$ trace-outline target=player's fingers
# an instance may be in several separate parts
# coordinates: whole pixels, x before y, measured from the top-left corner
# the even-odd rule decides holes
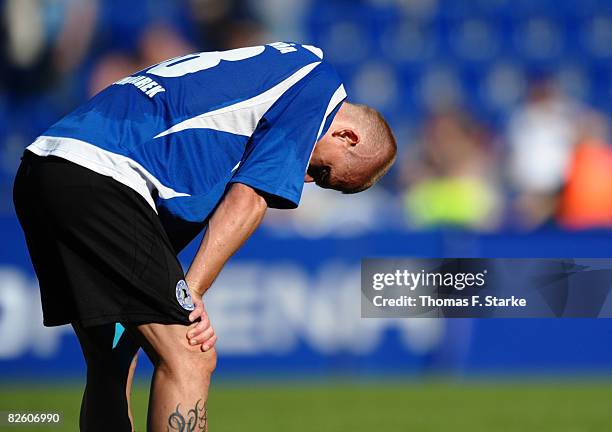
[[[193,322],[199,318],[202,314],[203,312],[203,308],[198,306],[190,313],[189,318],[190,321]]]
[[[209,321],[207,317],[205,317],[200,321],[191,325],[187,333],[187,337],[191,339],[200,334],[206,330],[211,327],[210,321]]]
[[[196,345],[206,343],[214,336],[214,330],[211,326],[209,328],[192,338],[189,341],[191,345]]]
[[[190,313],[189,318],[190,321],[193,322],[203,314],[205,314],[205,312],[203,302],[199,299],[194,299],[194,306],[195,306],[194,310]]]
[[[203,344],[202,343],[201,350],[205,352],[211,349],[215,344],[217,340],[217,336],[215,335],[213,335],[210,339]]]

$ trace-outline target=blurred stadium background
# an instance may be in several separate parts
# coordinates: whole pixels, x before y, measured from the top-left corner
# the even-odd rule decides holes
[[[67,416],[65,430],[74,430],[84,370],[79,347],[69,328],[43,329],[36,282],[11,203],[12,180],[24,148],[55,121],[105,86],[150,64],[193,51],[226,49],[281,40],[307,42],[321,47],[343,77],[351,101],[370,104],[383,112],[398,136],[399,161],[381,185],[356,197],[307,187],[299,210],[270,212],[264,224],[223,273],[208,296],[209,311],[219,336],[220,364],[210,403],[214,430],[328,430],[603,431],[612,430],[612,320],[362,320],[359,308],[359,258],[385,256],[464,257],[610,257],[612,249],[612,156],[609,128],[612,111],[612,3],[604,0],[174,0],[2,0],[1,4],[0,140],[0,410],[60,409]],[[139,430],[143,430],[147,388],[137,387],[135,401]],[[147,378],[152,368],[141,355],[139,377]],[[182,254],[186,262],[195,244]]]

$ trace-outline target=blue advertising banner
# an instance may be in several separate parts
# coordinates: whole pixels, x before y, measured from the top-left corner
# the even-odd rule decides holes
[[[408,234],[404,233],[379,233],[351,238],[326,237],[317,239],[281,238],[263,230],[250,239],[222,273],[205,298],[209,314],[218,335],[219,375],[291,376],[341,374],[359,377],[384,374],[493,373],[574,371],[585,373],[612,373],[612,343],[612,319],[536,319],[514,320],[411,318],[361,319],[360,260],[365,257],[451,257],[540,256],[605,257],[609,255],[612,233],[583,233],[570,236],[555,232],[544,232],[528,235],[499,235],[481,236],[452,232]],[[82,376],[84,366],[79,346],[69,326],[43,328],[37,283],[31,267],[21,232],[14,218],[2,218],[0,225],[0,380],[51,377]],[[194,252],[196,245],[192,244],[182,256],[184,264]]]

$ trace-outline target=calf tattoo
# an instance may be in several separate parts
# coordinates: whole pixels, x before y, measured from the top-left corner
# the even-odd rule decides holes
[[[168,432],[174,431],[185,432],[198,432],[207,431],[207,404],[200,399],[196,402],[195,406],[187,411],[186,415],[183,415],[180,410],[180,404],[177,404],[176,410],[168,417]]]

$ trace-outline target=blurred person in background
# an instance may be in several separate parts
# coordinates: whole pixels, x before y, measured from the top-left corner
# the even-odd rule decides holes
[[[204,49],[218,49],[223,50],[260,44],[263,39],[264,31],[254,12],[255,3],[245,0],[188,0],[191,16],[196,28],[197,40],[197,45]]]
[[[37,0],[6,0],[2,6],[2,17],[5,39],[3,45],[3,65],[0,82],[4,89],[17,94],[34,94],[42,90],[61,87],[63,79],[70,79],[70,73],[78,67],[88,51],[96,30],[96,21],[99,7],[97,0],[60,0],[52,2]]]
[[[117,51],[111,51],[100,58],[96,63],[93,69],[89,84],[89,95],[93,96],[114,82],[134,72],[155,64],[159,63],[165,59],[177,57],[195,51],[195,47],[185,40],[177,29],[169,23],[158,21],[148,25],[138,39],[136,52],[130,55]]]
[[[434,114],[425,123],[423,135],[413,152],[409,152],[402,166],[402,178],[407,187],[403,197],[406,216],[409,225],[422,228],[449,226],[481,230],[488,230],[497,227],[500,205],[500,197],[495,182],[495,160],[490,143],[490,137],[484,127],[464,112],[454,109]]]
[[[579,135],[575,149],[570,158],[566,176],[566,183],[561,192],[558,215],[558,221],[561,226],[568,229],[612,228],[612,148],[609,143],[609,130],[605,117],[598,113],[592,112],[585,116],[579,127]]]
[[[512,207],[513,220],[519,227],[531,229],[553,220],[558,203],[559,195],[566,179],[566,175],[578,136],[578,127],[583,110],[576,102],[562,93],[554,81],[548,77],[539,77],[531,83],[527,99],[524,104],[517,109],[510,119],[507,131],[508,155],[508,173],[511,187],[516,194]]]
[[[66,113],[81,101],[80,86],[83,72],[82,65],[91,49],[97,27],[100,5],[98,0],[59,0],[55,1],[29,0],[6,0],[0,3],[0,91],[0,213],[8,212],[10,199],[10,184],[16,170],[23,148],[54,119]]]

